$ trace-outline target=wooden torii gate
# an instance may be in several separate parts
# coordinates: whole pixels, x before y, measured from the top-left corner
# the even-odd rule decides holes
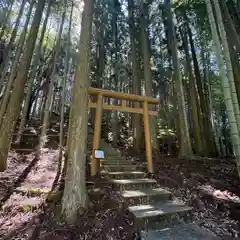
[[[96,108],[96,112],[94,132],[93,143],[93,151],[98,150],[100,146],[101,130],[102,118],[102,114],[103,110],[114,111],[119,111],[123,112],[143,114],[144,120],[145,143],[146,147],[146,151],[148,167],[148,171],[153,174],[152,150],[150,132],[149,115],[153,116],[157,116],[158,112],[156,111],[150,111],[148,105],[151,104],[159,104],[160,100],[158,99],[136,95],[121,92],[117,92],[95,88],[89,88],[88,93],[91,96],[97,96],[97,102],[92,102],[90,99],[88,107],[91,108]],[[99,169],[98,168],[99,164],[97,159],[93,155],[91,166],[91,172],[92,176],[96,175]],[[104,98],[111,98],[119,100],[123,100],[121,105],[111,105],[103,103]],[[142,103],[143,106],[139,108],[127,107],[127,101],[136,102]]]

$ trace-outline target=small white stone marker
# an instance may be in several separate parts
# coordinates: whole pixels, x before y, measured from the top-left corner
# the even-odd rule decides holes
[[[96,159],[104,159],[104,151],[102,150],[95,150],[94,155]]]

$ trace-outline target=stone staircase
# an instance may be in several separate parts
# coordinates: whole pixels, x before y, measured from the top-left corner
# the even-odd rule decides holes
[[[27,154],[33,152],[36,148],[38,144],[39,140],[40,130],[41,123],[40,120],[28,120],[24,131],[22,135],[22,138],[20,143],[15,143],[15,142],[17,135],[17,128],[13,136],[12,142],[11,145],[11,149],[19,153],[22,153]],[[60,126],[58,122],[59,121],[51,121],[51,127],[47,132],[47,144],[48,148],[54,149],[58,149],[59,142],[59,138]],[[67,139],[66,131],[68,130],[66,124],[64,128],[65,135],[64,138],[65,143]]]
[[[180,221],[180,216],[183,217],[188,215],[192,208],[178,201],[173,199],[172,194],[168,191],[160,187],[155,179],[147,178],[146,175],[134,161],[126,159],[126,157],[122,156],[114,149],[105,143],[100,145],[105,152],[105,159],[101,161],[101,173],[108,176],[110,182],[115,190],[119,192],[123,199],[125,204],[130,212],[132,213],[135,219],[135,226],[138,231],[141,229],[162,229]]]
[[[135,218],[135,227],[137,232],[141,232],[139,239],[153,240],[157,239],[168,240],[172,239],[195,240],[203,240],[218,239],[206,232],[206,229],[199,229],[196,225],[178,224],[182,222],[180,217],[188,216],[192,208],[187,206],[182,203],[175,200],[170,192],[159,186],[156,180],[147,177],[144,169],[134,161],[123,156],[115,149],[101,139],[100,142],[100,149],[103,149],[105,153],[105,159],[101,161],[101,174],[108,177],[109,181],[114,189],[121,195],[125,205]],[[27,153],[33,152],[35,147],[37,146],[39,134],[39,127],[40,123],[36,121],[30,121],[24,133],[20,144],[15,144],[14,141],[16,135],[13,136],[13,142],[11,148],[15,150],[16,152]],[[49,141],[48,144],[52,145],[52,148],[58,148],[59,136],[59,124],[57,123],[52,124],[51,128],[47,133]],[[92,145],[93,131],[91,127],[88,127],[88,148],[92,150]],[[65,132],[67,132],[67,126],[65,126]],[[170,231],[165,231],[165,229],[170,229]],[[148,231],[140,231],[143,229]]]
[[[101,161],[101,173],[109,178],[112,185],[115,190],[120,192],[123,199],[129,210],[135,217],[136,226],[139,228],[149,228],[149,220],[162,220],[166,219],[166,216],[172,216],[176,213],[185,213],[191,210],[191,208],[172,200],[171,193],[164,189],[159,187],[155,179],[147,178],[145,173],[137,163],[123,156],[117,150],[113,148],[103,140],[101,139],[99,148],[104,149],[106,158]],[[39,135],[39,122],[35,121],[30,121],[26,129],[23,134],[22,140],[20,144],[15,144],[14,141],[16,135],[13,136],[13,141],[11,147],[13,149],[17,152],[26,153],[34,152],[35,147],[37,146]],[[57,124],[52,124],[52,128],[48,132],[48,137],[49,141],[48,146],[52,144],[52,148],[57,148],[59,140],[59,125]],[[91,128],[89,128],[89,135],[91,139],[93,137]]]

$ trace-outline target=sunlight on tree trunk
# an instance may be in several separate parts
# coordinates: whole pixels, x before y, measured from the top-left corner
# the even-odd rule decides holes
[[[186,57],[186,64],[189,80],[190,95],[190,99],[192,114],[194,129],[193,127],[196,144],[195,143],[196,149],[196,153],[198,156],[202,156],[203,152],[203,147],[201,135],[201,131],[197,109],[197,103],[196,105],[197,98],[196,100],[197,94],[194,78],[192,71],[192,69],[189,52],[188,43],[187,37],[185,32],[184,34],[180,28],[180,34],[182,35],[183,45]]]
[[[33,20],[29,34],[26,44],[27,47],[24,52],[21,58],[20,62],[19,69],[22,69],[17,74],[12,92],[12,96],[9,102],[7,110],[3,121],[0,129],[1,133],[0,138],[0,171],[5,170],[7,161],[8,151],[10,147],[11,143],[12,137],[17,119],[19,116],[21,108],[21,104],[23,99],[24,93],[24,87],[27,80],[28,71],[30,66],[34,48],[36,41],[39,28],[44,7],[46,1],[44,0],[38,2]]]
[[[207,53],[207,57],[205,57],[206,53],[205,45],[202,41],[201,54],[202,63],[204,70],[203,68],[204,80],[204,84],[205,96],[207,111],[207,115],[210,120],[211,126],[208,128],[211,129],[212,134],[210,137],[215,144],[214,148],[210,149],[209,151],[209,155],[212,156],[221,156],[220,146],[219,143],[217,131],[217,127],[214,120],[213,107],[212,88],[209,70],[210,63],[209,56]]]
[[[61,40],[66,14],[67,0],[62,0],[62,4],[64,1],[64,4],[62,12],[62,16],[56,44],[54,52],[53,65],[51,71],[50,82],[48,88],[48,92],[46,96],[46,104],[44,108],[44,114],[41,131],[40,135],[38,148],[38,152],[43,148],[46,142],[47,138],[46,133],[49,126],[49,120],[51,112],[51,107],[53,99],[54,81],[55,83],[56,77],[56,73],[57,75],[56,68],[57,60],[60,52],[61,44]]]
[[[60,114],[61,118],[60,125],[59,144],[59,162],[63,161],[62,160],[63,151],[64,139],[64,126],[65,118],[64,120],[65,104],[65,97],[67,80],[69,71],[70,71],[70,60],[69,55],[71,44],[71,36],[72,20],[74,4],[74,1],[72,1],[72,3],[69,23],[67,40],[65,48],[66,48],[65,62],[65,66],[64,77],[62,82],[61,99],[61,109]]]
[[[88,202],[85,174],[87,147],[88,121],[88,89],[90,84],[89,77],[90,70],[89,66],[90,58],[90,47],[92,30],[93,8],[94,0],[85,0],[85,4],[82,19],[80,41],[79,46],[80,58],[73,89],[73,93],[70,116],[68,143],[67,175],[66,176],[64,192],[62,202],[62,214],[66,217],[67,222],[72,223],[76,221],[78,214],[81,214],[86,209]]]
[[[21,140],[22,135],[24,130],[24,128],[27,118],[28,110],[30,102],[34,81],[36,74],[38,64],[40,59],[43,42],[49,17],[51,10],[51,1],[49,1],[46,15],[41,32],[40,40],[39,41],[37,46],[36,47],[35,51],[36,53],[34,57],[33,65],[31,71],[29,75],[29,80],[27,88],[27,93],[25,99],[24,105],[21,117],[21,121],[19,127],[16,140],[16,143],[19,143]]]
[[[192,53],[193,67],[195,75],[195,78],[197,90],[197,98],[199,98],[199,101],[197,102],[198,108],[197,107],[199,121],[201,130],[201,135],[204,152],[203,150],[202,155],[206,156],[210,155],[210,149],[214,149],[214,143],[212,138],[210,138],[206,137],[205,132],[211,132],[211,128],[209,119],[206,111],[207,107],[206,105],[206,101],[203,89],[203,85],[201,77],[200,69],[198,60],[195,48],[195,43],[193,37],[192,31],[190,27],[189,22],[190,22],[185,12],[184,11],[183,16],[185,20],[185,25],[188,33],[191,52]]]
[[[227,78],[225,74],[225,70],[224,61],[221,52],[221,47],[219,38],[216,24],[213,13],[212,5],[210,0],[205,0],[206,5],[207,7],[207,11],[211,29],[212,36],[215,43],[215,48],[217,60],[220,70],[220,74],[222,89],[223,89],[224,99],[229,120],[230,127],[232,140],[235,153],[236,157],[237,168],[239,176],[240,178],[240,140],[237,122],[235,117],[233,104],[231,96],[230,86]]]
[[[172,55],[172,59],[174,71],[174,78],[176,87],[176,91],[178,102],[178,108],[179,124],[179,128],[181,139],[179,139],[180,143],[180,147],[179,154],[180,157],[192,156],[193,155],[190,138],[187,117],[185,103],[184,93],[182,81],[182,77],[180,69],[180,65],[179,61],[177,45],[176,40],[176,35],[175,30],[173,24],[173,19],[171,9],[171,1],[169,0],[165,0],[165,3],[167,7],[167,16],[169,27],[169,36],[171,44]]]
[[[229,51],[229,47],[227,41],[226,33],[224,27],[221,11],[218,0],[213,0],[216,12],[217,24],[218,22],[220,36],[223,46],[223,51],[226,63],[227,71],[227,76],[228,78],[231,91],[232,102],[233,104],[236,121],[238,128],[239,134],[240,132],[240,112],[238,100],[234,79],[233,70],[231,62],[230,52]]]

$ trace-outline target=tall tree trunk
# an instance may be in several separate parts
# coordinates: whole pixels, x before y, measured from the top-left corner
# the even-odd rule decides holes
[[[207,103],[209,107],[209,118],[211,119],[212,129],[212,135],[213,135],[216,147],[216,154],[217,156],[221,156],[221,151],[219,143],[218,126],[217,128],[216,122],[214,118],[213,109],[213,104],[212,90],[212,86],[210,78],[209,67],[210,65],[209,56],[208,54],[205,58],[204,51],[205,53],[205,49],[202,45],[202,50],[203,54],[202,55],[202,59],[204,71],[204,78],[206,85],[205,90],[208,97],[207,99]]]
[[[13,83],[15,80],[17,72],[19,68],[19,60],[21,56],[23,49],[27,33],[29,21],[30,21],[31,15],[33,9],[34,3],[34,1],[32,1],[30,6],[27,18],[24,26],[24,30],[22,32],[20,37],[18,47],[17,45],[17,50],[13,64],[12,64],[9,78],[6,84],[6,86],[3,99],[2,99],[0,111],[0,126],[2,122],[3,121],[6,110],[8,105],[9,99],[11,95],[11,91]],[[4,80],[5,76],[6,75],[2,76],[2,83]]]
[[[234,80],[236,89],[237,96],[238,98],[238,102],[240,102],[240,64],[238,55],[235,50],[234,45],[232,45],[231,41],[228,41],[228,42],[230,49],[229,48],[230,53],[231,61],[233,69]],[[229,39],[233,36],[229,35],[231,36],[228,36],[228,40]]]
[[[8,69],[9,61],[10,60],[12,56],[13,44],[15,40],[21,17],[25,6],[26,0],[23,0],[22,4],[21,4],[18,16],[16,21],[15,26],[13,31],[9,42],[6,49],[7,55],[2,63],[1,62],[0,69],[0,76],[1,80],[0,85],[0,90],[2,87],[2,77],[5,81],[5,76]],[[10,1],[9,8],[6,13],[4,17],[4,21],[1,33],[0,34],[0,41],[1,41],[5,33],[6,26],[10,18],[14,1]]]
[[[140,23],[142,46],[142,50],[144,69],[144,73],[145,87],[146,95],[150,97],[153,97],[152,75],[151,69],[150,56],[150,47],[148,29],[148,23],[149,19],[148,14],[148,5],[142,0],[141,5],[142,17],[141,15]],[[150,123],[151,139],[151,143],[154,153],[157,154],[159,153],[158,143],[157,136],[157,130],[156,132],[157,126],[156,121],[156,117],[151,116],[150,118],[151,124]]]
[[[36,92],[36,97],[34,101],[34,102],[31,112],[31,118],[35,118],[37,115],[37,105],[39,101],[40,89],[38,88]]]
[[[68,34],[66,46],[65,67],[64,77],[62,82],[61,101],[61,109],[60,114],[61,118],[60,125],[59,146],[59,162],[63,161],[62,160],[63,151],[64,139],[64,121],[65,121],[64,117],[66,90],[67,79],[70,68],[69,55],[71,44],[71,37],[72,19],[73,15],[74,1],[72,1],[71,11],[70,16],[68,31]]]
[[[173,19],[171,9],[171,0],[165,0],[165,3],[167,7],[167,18],[169,29],[169,37],[170,45],[172,52],[172,58],[174,73],[174,77],[176,88],[176,93],[178,101],[178,108],[179,126],[179,130],[181,139],[177,139],[180,140],[180,145],[179,156],[182,157],[190,156],[193,154],[192,151],[191,143],[189,133],[187,117],[185,103],[184,93],[182,81],[182,76],[180,70],[180,65],[179,61],[177,45],[176,38],[176,33],[173,24]]]
[[[55,77],[57,73],[56,72],[56,65],[61,48],[61,38],[66,15],[67,0],[64,0],[64,7],[61,20],[58,36],[55,48],[55,51],[53,61],[53,66],[51,71],[50,82],[48,89],[48,92],[46,98],[46,102],[44,110],[44,114],[41,131],[38,148],[38,152],[43,148],[46,142],[47,137],[46,135],[47,129],[49,125],[49,121],[51,109],[51,105],[53,101],[53,94]]]
[[[82,213],[87,206],[88,201],[85,178],[86,157],[88,120],[88,89],[90,85],[89,78],[90,47],[92,28],[93,8],[94,0],[84,0],[85,4],[83,13],[79,48],[80,56],[79,66],[76,75],[76,80],[74,83],[70,117],[68,144],[68,164],[64,192],[62,202],[62,212],[65,216],[67,221],[71,223],[77,220],[77,216]]]
[[[180,33],[182,37],[183,45],[186,57],[186,64],[188,72],[189,81],[190,95],[190,99],[191,107],[193,122],[193,128],[196,144],[195,143],[196,149],[196,153],[198,156],[202,156],[203,152],[203,147],[201,135],[201,129],[199,121],[199,117],[197,109],[197,105],[196,102],[198,101],[197,97],[198,97],[197,91],[195,86],[194,75],[193,77],[191,62],[189,52],[188,44],[188,40],[185,31],[183,34],[183,32],[180,28]]]
[[[7,46],[6,53],[7,51],[7,56],[1,65],[1,82],[2,84],[5,79],[6,75],[9,65],[9,61],[12,57],[13,50],[14,48],[14,44],[17,34],[17,33],[22,16],[26,2],[28,0],[22,0],[22,2],[19,11],[18,16],[15,23],[15,26],[12,32],[11,37]],[[30,5],[33,4],[32,2]],[[1,85],[0,88],[1,90]],[[24,29],[23,30],[24,32]]]
[[[31,98],[32,90],[33,85],[36,74],[38,64],[40,59],[43,42],[49,17],[51,10],[51,5],[52,1],[49,1],[46,16],[43,25],[39,42],[38,43],[35,50],[36,54],[34,57],[33,64],[33,66],[29,75],[29,80],[27,88],[27,93],[25,99],[25,101],[21,117],[21,121],[19,127],[17,136],[16,141],[16,143],[19,143],[21,141],[22,133],[23,133],[26,121]]]
[[[40,119],[41,119],[41,109],[44,98],[44,94],[41,87],[41,83],[42,77],[44,70],[44,65],[43,61],[40,61],[40,65],[39,74],[36,75],[36,81],[37,85],[36,88],[37,88],[36,93],[36,102],[35,100],[32,112],[32,116],[37,117],[37,114]],[[38,97],[41,92],[42,92],[42,96],[40,98],[40,103],[38,109],[37,108],[37,102],[39,97]],[[46,46],[44,46],[42,55],[44,58],[46,50]],[[48,29],[47,39],[46,37],[46,42],[48,41],[49,35],[49,31]],[[29,115],[26,116],[29,117]]]
[[[17,74],[13,90],[11,99],[10,99],[6,113],[0,129],[1,133],[0,140],[0,171],[4,171],[6,167],[8,153],[11,143],[12,136],[14,132],[15,125],[20,112],[21,107],[24,94],[24,87],[27,80],[28,71],[30,66],[34,48],[36,41],[39,28],[44,7],[45,3],[45,0],[40,0],[37,4],[36,10],[26,44],[27,47],[25,49],[20,62],[19,69],[22,69]]]
[[[203,133],[208,132],[212,132],[210,123],[206,110],[207,109],[205,96],[204,94],[201,76],[197,57],[195,49],[195,46],[191,29],[189,25],[189,20],[186,14],[186,12],[184,12],[183,17],[184,15],[185,23],[188,32],[190,45],[191,46],[191,50],[193,61],[194,70],[199,97],[200,104],[201,108],[200,109],[200,116],[199,114],[200,119],[202,138],[204,146],[204,152],[206,156],[211,155],[210,150],[210,149],[214,149],[214,143],[212,138],[209,138]]]
[[[11,35],[11,37],[8,44],[7,49],[8,53],[10,51],[11,53],[13,46],[13,45],[15,41],[17,34],[19,26],[21,20],[25,5],[27,1],[28,0],[22,0],[22,1],[19,11],[18,16],[15,23],[15,26]],[[30,6],[32,4],[31,2]]]
[[[113,2],[112,25],[113,36],[114,46],[114,56],[113,61],[114,59],[113,65],[114,75],[114,79],[115,91],[120,91],[120,86],[119,81],[120,79],[118,75],[118,71],[119,55],[119,47],[118,28],[118,11],[119,9],[117,7],[118,0]],[[116,147],[117,147],[117,143],[119,139],[120,133],[120,128],[118,122],[118,117],[119,113],[118,111],[114,111],[113,114],[112,123],[113,143],[115,146]],[[116,99],[114,99],[114,103],[112,104],[118,104],[118,100]]]
[[[239,134],[240,132],[240,112],[237,94],[236,92],[236,88],[234,80],[233,68],[232,67],[230,53],[228,44],[226,34],[224,27],[220,6],[218,0],[213,0],[215,9],[216,11],[216,16],[219,28],[220,39],[221,39],[223,45],[223,49],[224,57],[226,62],[227,72],[227,78],[228,76],[231,91],[232,101],[233,104],[236,121],[238,128]]]
[[[235,27],[238,33],[239,31],[240,33],[240,14],[239,7],[238,9],[234,1],[235,0],[228,0],[226,3],[228,10],[233,20]]]
[[[139,71],[137,61],[137,49],[136,38],[137,36],[135,23],[134,18],[134,4],[133,0],[128,0],[128,6],[129,22],[129,26],[131,41],[131,48],[132,68],[132,93],[138,95],[142,94],[141,93],[141,86],[140,82]],[[135,150],[139,152],[140,151],[141,141],[141,127],[140,116],[137,114],[133,114],[132,118],[133,136],[133,145]],[[136,108],[140,107],[138,103],[134,103],[134,107]]]
[[[237,49],[236,45],[236,36],[233,35],[231,29],[228,25],[228,20],[226,21],[224,21],[224,25],[227,36],[227,39],[230,53],[231,61],[233,69],[234,79],[236,88],[237,98],[238,96],[238,101],[240,101],[240,61],[239,56],[238,56],[240,52],[235,50]],[[231,20],[230,18],[229,22]],[[221,7],[223,7],[222,5]]]
[[[240,140],[237,122],[236,123],[236,118],[234,113],[234,109],[232,99],[230,88],[230,86],[227,77],[226,79],[224,61],[221,52],[221,46],[217,30],[217,28],[213,13],[212,5],[210,0],[205,0],[205,1],[207,8],[207,14],[209,19],[211,30],[212,36],[215,44],[215,48],[217,60],[220,69],[220,73],[221,83],[223,91],[224,97],[224,101],[226,105],[226,108],[229,120],[230,127],[232,140],[233,145],[236,156],[236,160],[238,173],[240,178]]]
[[[203,75],[204,73],[203,79],[204,77],[203,82],[205,97],[205,104],[206,110],[205,108],[206,115],[207,117],[206,122],[208,125],[209,133],[213,133],[211,134],[209,134],[209,140],[208,138],[209,148],[211,147],[208,152],[208,153],[210,157],[214,157],[219,156],[218,143],[218,141],[216,141],[217,135],[216,136],[215,126],[213,118],[213,112],[212,105],[210,105],[210,102],[213,100],[209,98],[212,95],[208,95],[211,93],[210,79],[208,66],[210,65],[209,60],[209,55],[206,62],[205,51],[205,47],[203,42],[201,42],[201,56],[203,68]]]
[[[103,6],[102,6],[100,1],[98,1],[95,5],[94,12],[95,18],[94,16],[95,21],[94,22],[96,34],[96,43],[97,41],[96,48],[96,70],[95,72],[96,86],[94,87],[101,88],[103,87],[103,76],[105,64],[106,47],[104,42],[105,40],[104,14],[105,16],[103,9],[102,11]],[[96,112],[96,109],[92,108],[90,110],[90,117],[92,125],[94,125]],[[91,101],[95,103],[97,102],[97,96],[91,96]]]
[[[230,31],[232,36],[235,41],[235,45],[238,53],[240,53],[240,36],[236,29],[232,19],[230,15],[226,4],[225,1],[221,0],[220,1],[220,3],[221,9],[224,15],[224,20],[225,18],[224,22],[227,29],[228,28]]]
[[[96,32],[97,38],[97,51],[96,49],[97,55],[97,66],[96,73],[97,71],[96,78],[97,86],[101,89],[103,85],[103,81],[102,76],[104,71],[105,59],[105,53],[104,36],[104,15],[103,11],[101,11],[100,16],[97,16],[98,18],[96,23],[97,33]]]

